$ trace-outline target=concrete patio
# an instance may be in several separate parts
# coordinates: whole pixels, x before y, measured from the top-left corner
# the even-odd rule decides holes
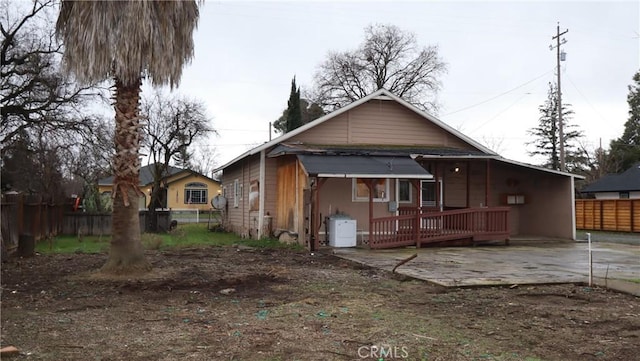
[[[499,245],[488,245],[472,247],[412,248],[404,248],[384,250],[373,250],[350,248],[335,248],[334,252],[339,257],[370,266],[390,271],[401,261],[417,253],[417,257],[398,267],[396,273],[450,287],[501,285],[547,284],[554,283],[589,283],[588,243],[582,242],[513,241],[509,246]],[[640,296],[640,246],[635,245],[608,243],[592,243],[593,275],[593,284]]]

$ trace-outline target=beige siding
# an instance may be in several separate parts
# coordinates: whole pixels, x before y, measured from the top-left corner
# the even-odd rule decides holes
[[[470,162],[469,166],[470,168],[469,179],[470,183],[469,190],[469,202],[468,207],[477,207],[486,206],[486,166],[487,162],[481,161],[479,162]]]
[[[238,207],[234,206],[235,199],[234,190],[234,185],[235,179],[242,183],[243,175],[243,165],[241,161],[233,166],[225,169],[224,170],[222,178],[224,191],[227,199],[227,212],[225,221],[227,229],[241,235],[246,235],[248,231],[243,229],[243,213],[242,202],[238,201]]]
[[[372,100],[290,139],[289,142],[300,142],[312,144],[330,144],[334,145],[359,144],[386,145],[424,146],[435,146],[465,149],[474,149],[474,148],[412,111],[392,101]]]
[[[511,205],[512,226],[516,227],[511,233],[520,236],[545,237],[557,239],[571,239],[573,235],[573,218],[572,213],[573,207],[570,183],[571,179],[567,177],[511,165],[493,162],[490,169],[491,185],[491,205],[507,205],[506,198],[509,194],[525,195],[525,204]]]
[[[358,232],[368,232],[369,206],[368,201],[353,201],[353,188],[351,179],[331,178],[324,183],[319,193],[320,203],[319,211],[323,219],[338,212],[343,213],[354,219],[358,219],[357,226]],[[373,218],[393,216],[395,212],[389,212],[389,206],[388,202],[374,202]],[[389,180],[389,188],[390,200],[394,200],[395,194],[395,180]],[[325,229],[324,224],[320,232],[324,232]]]
[[[291,138],[287,142],[292,143],[299,142],[317,144],[349,144],[348,136],[349,132],[349,114],[352,112],[346,112]]]
[[[442,173],[444,193],[444,204],[445,210],[447,207],[456,208],[462,208],[467,206],[467,174],[468,172],[466,163],[446,163]],[[459,168],[456,173],[455,168]]]
[[[249,198],[250,182],[259,179],[259,154],[246,158],[227,168],[223,172],[222,181],[226,191],[228,202],[228,212],[226,222],[228,229],[245,237],[256,237],[258,226],[257,212],[250,212]],[[235,203],[234,186],[235,180],[239,181],[241,193],[238,199],[238,204],[236,208]]]

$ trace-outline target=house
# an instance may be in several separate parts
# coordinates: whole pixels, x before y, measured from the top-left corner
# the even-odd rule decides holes
[[[640,199],[640,162],[636,162],[631,168],[620,174],[610,174],[603,177],[588,185],[580,191],[584,195],[598,199]]]
[[[518,236],[559,239],[575,239],[574,192],[574,179],[581,177],[505,159],[479,143],[386,90],[381,89],[346,106],[246,152],[221,167],[223,195],[226,199],[225,223],[228,229],[244,236],[256,238],[272,235],[295,240],[313,250],[332,239],[331,221],[339,216],[355,220],[345,230],[361,244],[379,248],[463,240],[507,240]],[[333,237],[342,231],[336,228]]]
[[[166,194],[164,208],[179,209],[188,209],[211,210],[210,199],[221,192],[220,182],[199,173],[186,169],[169,166],[167,170],[167,174],[162,181],[162,185],[165,189]],[[154,179],[152,171],[153,164],[141,167],[139,176],[140,182],[140,187],[144,194],[139,201],[139,209],[146,209],[150,200]],[[110,176],[99,180],[98,185],[100,194],[111,194],[114,176]]]

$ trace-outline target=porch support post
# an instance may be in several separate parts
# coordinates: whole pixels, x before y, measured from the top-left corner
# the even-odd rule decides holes
[[[371,244],[373,235],[373,221],[372,223],[373,215],[373,181],[370,179],[365,179],[363,180],[368,189],[369,197],[369,224],[368,228],[369,238],[369,248],[371,248]]]
[[[434,174],[435,184],[436,196],[435,194],[436,202],[436,206],[438,210],[442,211],[441,196],[440,198],[441,191],[440,187],[439,170],[439,165],[441,165],[437,162],[435,163],[434,164]]]
[[[485,191],[485,206],[489,208],[490,192],[490,183],[491,179],[490,174],[490,161],[488,158],[486,161],[486,170]]]
[[[466,208],[469,208],[470,206],[470,188],[471,190],[470,183],[470,172],[471,174],[470,167],[470,163],[468,160],[466,163],[466,170],[465,168],[466,176]]]
[[[313,239],[310,245],[311,251],[315,251],[319,249],[319,232],[321,221],[319,212],[320,194],[320,190],[326,181],[326,178],[321,178],[315,177],[316,183],[313,189],[312,216],[312,228],[311,232]]]
[[[416,208],[413,223],[413,235],[415,244],[419,249],[420,245],[420,236],[419,232],[420,228],[420,222],[422,211],[420,193],[420,184],[421,184],[420,180],[412,179],[411,182],[412,185],[416,191],[417,196],[416,197]]]
[[[419,213],[421,207],[420,188],[420,180],[416,179],[411,179],[410,181],[416,194],[414,203],[415,202],[416,209]]]

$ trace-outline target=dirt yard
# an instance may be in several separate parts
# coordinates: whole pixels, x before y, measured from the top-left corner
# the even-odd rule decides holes
[[[105,262],[106,254],[90,255],[84,254],[41,256],[2,263],[2,346],[14,345],[21,351],[16,360],[386,360],[633,360],[640,354],[640,299],[629,295],[578,285],[526,286],[497,288],[447,289],[357,265],[325,254],[311,256],[304,252],[226,247],[147,252],[155,271],[142,279],[106,279],[93,273]]]

